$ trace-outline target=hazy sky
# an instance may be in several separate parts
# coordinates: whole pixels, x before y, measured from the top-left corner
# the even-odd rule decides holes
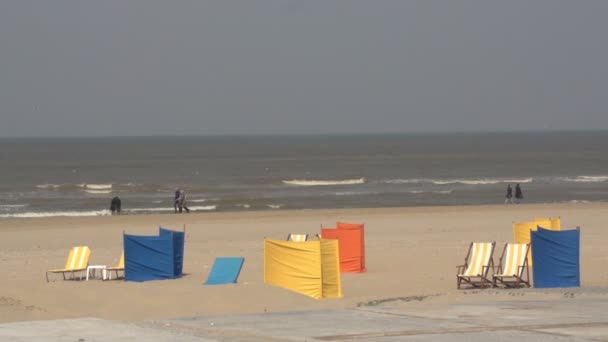
[[[225,134],[263,134],[501,130],[608,129],[608,1],[537,0],[479,1],[282,0],[274,1],[258,0],[176,1],[158,0],[48,1],[8,0],[0,2],[0,136],[32,136]]]

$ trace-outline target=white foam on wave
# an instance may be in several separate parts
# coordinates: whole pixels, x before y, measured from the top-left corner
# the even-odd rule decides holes
[[[83,191],[89,194],[108,194],[112,192],[112,190],[89,190],[87,189]]]
[[[187,207],[191,210],[201,210],[210,211],[215,210],[217,209],[217,205],[210,205],[208,206],[199,206]]]
[[[242,208],[247,209],[251,208],[251,206],[252,205],[248,204],[244,203],[246,204],[235,204],[236,207],[238,207]]]
[[[42,184],[40,185],[36,185],[37,188],[46,189],[56,189],[62,186],[61,184]]]
[[[112,184],[87,184],[84,186],[88,189],[100,190],[107,189],[112,189]]]
[[[13,204],[9,205],[0,205],[0,208],[21,208],[29,206],[29,204]]]
[[[0,218],[37,218],[60,217],[78,217],[101,216],[105,216],[110,215],[110,210],[100,210],[98,211],[70,211],[48,212],[32,212],[18,213],[4,214],[0,214]]]
[[[408,193],[415,194],[450,194],[454,191],[451,189],[449,190],[430,191],[426,190],[415,190],[407,191]]]
[[[467,185],[487,185],[505,183],[529,183],[533,181],[533,178],[517,179],[507,179],[485,178],[480,178],[478,179],[450,179],[446,180],[436,179],[392,179],[383,181],[383,183],[392,184],[412,184],[431,183],[437,185],[462,184]]]
[[[602,175],[600,176],[578,176],[574,178],[567,177],[563,179],[568,182],[586,182],[584,183],[591,182],[603,182],[608,181],[608,176]]]
[[[365,184],[365,178],[360,178],[358,179],[336,180],[284,180],[282,181],[284,184],[302,186],[321,186],[344,185],[348,185]]]
[[[269,204],[266,206],[272,209],[279,209],[284,205],[280,204]]]

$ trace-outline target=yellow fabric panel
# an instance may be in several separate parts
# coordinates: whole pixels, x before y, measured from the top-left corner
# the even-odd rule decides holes
[[[342,295],[340,266],[339,249],[339,241],[336,239],[320,239],[321,249],[322,275],[322,298],[342,298]]]
[[[505,254],[505,262],[502,275],[505,276],[515,276],[513,275],[521,276],[520,271],[522,270],[519,266],[523,266],[527,249],[527,244],[508,244]]]
[[[88,265],[89,260],[91,251],[87,246],[79,246],[77,247],[73,247],[71,250],[67,260],[65,269],[69,270],[86,269]]]
[[[321,246],[320,241],[297,242],[272,240],[266,238],[264,246],[264,282],[273,285],[291,290],[316,299],[322,298],[321,261]]]
[[[558,231],[562,230],[561,229],[561,220],[558,216],[558,218],[535,218],[534,220],[537,224],[538,225],[544,228],[553,230]]]
[[[469,258],[469,264],[466,270],[463,275],[466,276],[473,277],[482,275],[484,266],[488,266],[490,259],[492,255],[492,243],[474,243],[471,249],[471,254]]]

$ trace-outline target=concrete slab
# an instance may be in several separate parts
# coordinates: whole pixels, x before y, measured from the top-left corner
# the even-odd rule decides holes
[[[542,300],[482,301],[466,303],[425,302],[366,306],[350,309],[214,316],[128,323],[101,320],[92,318],[65,320],[10,323],[0,325],[0,341],[166,341],[257,341],[274,342],[297,341],[366,341],[379,342],[402,341],[511,341],[515,339],[541,341],[608,341],[608,296],[596,298],[570,298]]]
[[[205,338],[179,332],[150,328],[143,328],[131,323],[127,323],[103,320],[94,318],[83,318],[79,319],[52,320],[0,324],[0,341],[16,341],[39,342],[53,341],[64,342],[119,341],[151,341],[170,342],[175,341],[198,342],[211,342],[216,340]]]

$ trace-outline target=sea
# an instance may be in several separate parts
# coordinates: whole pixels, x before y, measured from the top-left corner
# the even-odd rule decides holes
[[[157,137],[0,138],[0,219],[66,216],[108,216],[112,196],[121,197],[123,214],[138,215],[173,212],[174,191],[178,188],[185,188],[191,212],[273,211],[327,208],[360,208],[504,204],[506,186],[520,184],[524,195],[524,203],[604,202],[608,200],[608,132],[527,132],[519,133],[385,134],[269,136]]]

